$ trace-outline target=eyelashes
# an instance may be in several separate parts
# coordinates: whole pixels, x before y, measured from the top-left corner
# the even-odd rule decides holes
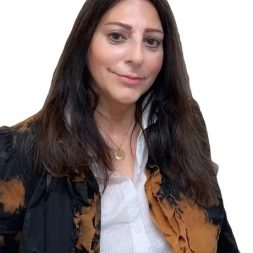
[[[121,44],[127,41],[129,37],[129,36],[123,33],[119,32],[112,32],[107,35],[107,36],[110,43],[115,44]],[[156,49],[161,45],[162,41],[161,39],[154,36],[148,36],[144,38],[143,41],[148,48],[152,49]]]
[[[108,37],[111,42],[118,43],[123,42],[128,39],[127,38],[125,35],[124,35],[118,32],[113,32],[109,34],[108,33]]]
[[[158,48],[161,43],[161,40],[157,39],[158,38],[154,38],[150,37],[152,38],[147,38],[146,37],[145,42],[149,47],[154,48]]]

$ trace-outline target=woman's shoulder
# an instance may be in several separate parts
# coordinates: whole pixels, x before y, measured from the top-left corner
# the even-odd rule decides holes
[[[30,118],[13,126],[8,127],[6,126],[0,127],[0,218],[1,222],[0,229],[0,252],[18,252],[19,242],[19,236],[22,230],[25,214],[36,188],[40,181],[41,175],[35,162],[37,131],[38,133],[37,121],[36,117],[30,117]]]
[[[28,169],[28,165],[32,165],[33,157],[36,153],[36,147],[38,127],[38,119],[35,115],[13,126],[8,127],[4,126],[0,127],[0,178],[4,180],[9,179],[13,177],[18,177],[25,173],[24,168]]]

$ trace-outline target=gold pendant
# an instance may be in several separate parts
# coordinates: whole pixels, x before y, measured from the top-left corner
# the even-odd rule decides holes
[[[118,160],[123,160],[125,158],[125,154],[123,150],[119,148],[117,148],[114,152],[115,159]]]

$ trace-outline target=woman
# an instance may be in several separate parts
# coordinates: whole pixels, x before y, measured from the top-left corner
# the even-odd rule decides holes
[[[153,252],[167,252],[226,253],[239,252],[230,227],[228,223],[216,177],[216,166],[211,160],[209,145],[205,124],[197,103],[192,97],[178,33],[174,17],[166,0],[87,0],[78,16],[55,71],[48,97],[41,111],[27,120],[12,127],[2,127],[0,133],[0,252],[38,253],[45,252],[77,253],[86,252]]]

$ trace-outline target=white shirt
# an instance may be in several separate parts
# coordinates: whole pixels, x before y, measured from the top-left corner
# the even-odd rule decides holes
[[[97,168],[93,167],[93,171],[99,183],[101,196],[101,226],[100,249],[100,253],[168,253],[172,252],[168,244],[153,222],[150,217],[148,203],[144,189],[144,185],[146,181],[146,177],[144,173],[145,166],[148,158],[148,150],[142,133],[139,134],[136,146],[136,159],[134,167],[134,179],[132,180],[127,177],[111,174],[105,191],[102,193],[103,188],[102,184],[103,180],[98,176],[99,174]],[[147,125],[147,113],[144,113],[143,119],[144,129]]]

